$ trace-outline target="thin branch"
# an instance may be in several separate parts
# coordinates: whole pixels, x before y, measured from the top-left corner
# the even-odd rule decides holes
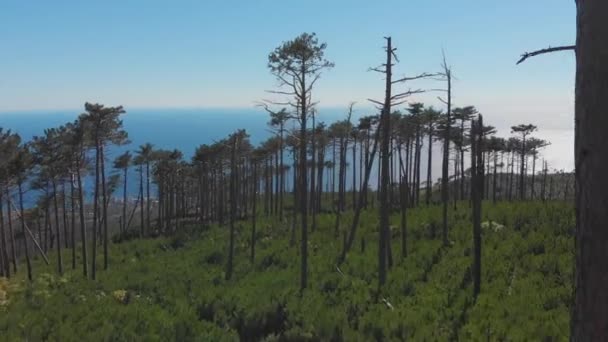
[[[265,90],[265,92],[275,94],[288,95],[292,96],[297,94],[294,92],[289,92],[273,90]]]
[[[437,73],[432,74],[426,73],[422,73],[422,74],[412,77],[404,77],[400,79],[395,80],[391,82],[393,84],[401,82],[409,81],[423,78],[427,78],[434,77],[440,75]]]
[[[396,102],[391,103],[391,106],[395,107],[408,102],[408,101],[409,100],[406,99]]]
[[[398,57],[395,52],[397,49],[398,48],[393,48],[391,51],[391,53],[394,58],[398,63],[400,62]]]
[[[525,52],[517,62],[516,65],[518,65],[523,62],[528,58],[543,54],[555,52],[559,51],[574,50],[575,50],[575,45],[571,45],[569,46],[550,47],[548,48],[539,50],[531,52]]]
[[[424,93],[425,91],[426,90],[418,89],[416,90],[409,90],[405,92],[394,95],[389,99],[394,100],[395,100],[410,96],[411,95],[415,94]]]
[[[379,69],[381,68],[379,67],[375,67],[373,68],[369,68],[368,71],[373,71],[381,73],[386,73],[386,70]]]
[[[383,104],[382,102],[371,99],[368,98],[367,100],[371,102],[380,106],[384,106],[384,102]]]

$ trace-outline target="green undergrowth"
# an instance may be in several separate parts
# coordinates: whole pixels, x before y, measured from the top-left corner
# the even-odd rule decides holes
[[[301,294],[299,290],[300,269],[299,240],[290,245],[291,224],[262,218],[258,223],[255,263],[249,260],[251,230],[249,222],[238,222],[233,279],[226,280],[224,271],[227,259],[228,231],[226,227],[185,227],[173,237],[128,241],[111,245],[110,270],[100,270],[96,281],[84,279],[80,267],[57,276],[53,262],[49,267],[37,260],[34,264],[34,281],[30,284],[21,278],[3,281],[0,311],[0,334],[3,340],[98,341],[237,341],[319,341],[427,340],[566,340],[568,336],[573,254],[572,232],[574,225],[573,209],[564,203],[484,203],[481,293],[475,302],[472,293],[472,230],[469,207],[464,203],[450,213],[449,247],[442,244],[439,207],[412,209],[408,214],[407,256],[402,258],[399,213],[393,214],[391,231],[393,265],[389,271],[387,284],[377,292],[377,212],[371,210],[363,214],[355,242],[344,264],[336,264],[343,245],[343,235],[334,236],[334,215],[319,215],[317,229],[309,235],[309,287]],[[346,213],[341,231],[348,229],[352,214]]]

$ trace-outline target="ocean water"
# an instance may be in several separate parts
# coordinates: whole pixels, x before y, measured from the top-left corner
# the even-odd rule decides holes
[[[126,109],[127,113],[122,117],[124,129],[128,132],[130,144],[123,146],[112,146],[107,149],[108,173],[112,173],[111,167],[113,158],[127,150],[135,151],[140,145],[150,142],[157,148],[182,150],[185,160],[190,160],[197,147],[202,144],[209,144],[226,137],[238,129],[245,129],[250,136],[251,143],[256,145],[273,135],[268,126],[269,116],[262,108],[230,109]],[[19,133],[23,140],[29,140],[35,136],[44,134],[44,129],[61,125],[76,119],[83,110],[62,110],[60,111],[29,111],[0,113],[0,127]],[[330,108],[319,111],[316,121],[329,123],[346,118],[346,109]],[[128,176],[128,197],[137,197],[139,176],[133,167]],[[30,191],[25,195],[29,206],[39,194]],[[92,178],[88,177],[85,181],[85,191],[90,195],[92,191]],[[353,121],[369,113],[364,111],[357,111],[353,117]],[[114,195],[122,199],[122,186]],[[287,123],[289,128],[296,123]],[[289,160],[289,153],[284,156]]]
[[[132,144],[119,147],[113,146],[108,149],[108,167],[111,168],[113,158],[126,150],[135,151],[139,145],[150,142],[157,148],[182,150],[185,160],[190,160],[196,148],[202,144],[208,144],[223,138],[238,129],[245,129],[249,133],[251,142],[255,145],[268,138],[272,134],[267,124],[269,116],[263,109],[256,107],[251,108],[185,109],[126,109],[127,113],[122,116],[124,128],[128,133]],[[27,141],[36,135],[42,135],[45,128],[54,127],[75,120],[82,110],[44,111],[0,112],[0,127],[13,130],[21,135]],[[571,129],[559,129],[553,128],[546,130],[540,127],[535,136],[553,142],[543,152],[543,156],[549,161],[551,169],[572,170],[573,144],[573,133]],[[320,108],[317,117],[317,123],[322,121],[327,124],[346,118],[346,108]],[[432,178],[436,181],[441,172],[441,145],[437,143],[433,145]],[[134,169],[129,175],[128,196],[133,197],[137,196],[138,186],[138,175]],[[359,117],[372,114],[373,110],[364,108],[355,110],[352,120],[357,123]],[[423,148],[422,171],[422,179],[426,179],[426,167],[427,145]],[[509,127],[497,127],[501,136],[509,136]],[[374,167],[369,186],[375,187],[377,176]],[[90,176],[85,182],[85,187],[90,195],[92,182]],[[38,194],[30,192],[25,196],[30,204]],[[350,188],[352,174],[347,173],[347,187]],[[114,195],[122,198],[122,186]],[[296,124],[288,123],[288,128]],[[287,152],[285,158],[290,158]]]

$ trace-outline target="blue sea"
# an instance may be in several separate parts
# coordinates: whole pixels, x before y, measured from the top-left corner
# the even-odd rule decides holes
[[[247,129],[252,144],[256,145],[273,135],[268,126],[269,114],[259,107],[243,108],[203,108],[181,109],[146,109],[125,107],[127,113],[122,116],[124,128],[128,133],[132,144],[119,147],[113,146],[108,149],[108,168],[111,168],[113,158],[126,150],[136,151],[139,145],[149,142],[157,148],[168,149],[178,149],[182,151],[186,160],[190,160],[196,148],[202,144],[209,144],[226,137],[237,129]],[[83,109],[68,110],[0,112],[0,127],[13,130],[21,135],[24,140],[30,140],[33,136],[44,134],[44,129],[61,125],[76,119]],[[552,144],[543,150],[543,156],[549,160],[550,170],[559,169],[572,170],[570,153],[574,133],[569,129],[541,129],[534,136],[549,140]],[[344,120],[347,116],[347,108],[319,108],[316,122],[324,122],[328,125],[338,120]],[[441,173],[441,145],[435,142],[433,149],[432,177],[435,182]],[[129,175],[128,196],[137,197],[138,176],[134,169]],[[374,113],[373,109],[360,107],[355,109],[352,119],[353,123],[357,123],[359,118]],[[422,179],[426,179],[426,146],[423,147]],[[371,188],[376,186],[376,168],[374,167],[370,182]],[[90,193],[92,183],[90,177],[86,180],[85,189]],[[37,194],[29,192],[26,197],[30,203]],[[122,187],[114,194],[122,199]],[[351,176],[347,175],[347,187],[350,187]],[[508,128],[498,127],[500,132],[508,132]],[[288,128],[297,123],[288,123]]]
[[[252,144],[256,145],[269,137],[273,134],[268,126],[269,116],[263,109],[256,107],[252,108],[228,109],[224,108],[212,109],[208,108],[200,109],[134,109],[124,108],[128,112],[122,116],[124,129],[128,132],[130,144],[125,146],[111,146],[107,151],[108,169],[110,169],[113,158],[127,150],[136,151],[138,146],[148,142],[152,143],[155,148],[170,149],[178,149],[184,153],[184,159],[189,161],[197,147],[202,144],[209,144],[226,137],[237,129],[245,129],[250,136]],[[0,127],[19,133],[23,140],[28,140],[37,135],[43,135],[46,128],[55,127],[75,120],[83,110],[42,111],[0,112]],[[328,108],[319,110],[317,117],[317,122],[329,123],[346,118],[346,108]],[[137,197],[139,177],[134,169],[129,175],[128,196]],[[356,111],[353,116],[353,122],[358,122],[359,117],[372,114],[368,111]],[[85,188],[90,195],[93,180],[89,177],[85,182]],[[29,192],[26,196],[30,205],[37,194]],[[122,187],[115,192],[115,196],[122,198]],[[296,124],[288,123],[288,128]]]

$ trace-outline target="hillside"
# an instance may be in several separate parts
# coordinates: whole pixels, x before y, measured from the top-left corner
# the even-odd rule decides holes
[[[382,293],[377,293],[377,211],[367,211],[363,215],[356,245],[342,266],[335,265],[344,241],[334,235],[334,216],[327,214],[318,216],[318,229],[309,235],[309,287],[300,295],[298,286],[299,268],[298,244],[290,244],[290,224],[270,220],[259,222],[254,264],[249,261],[251,228],[248,222],[238,222],[234,275],[229,282],[224,277],[229,231],[224,227],[186,226],[173,237],[128,241],[111,244],[110,270],[99,272],[97,282],[83,279],[80,268],[67,271],[63,277],[56,276],[53,268],[35,260],[35,280],[29,285],[23,272],[10,281],[0,280],[0,336],[6,340],[110,341],[159,340],[202,341],[227,340],[322,340],[327,341],[418,340],[567,340],[569,335],[569,311],[572,288],[574,211],[570,205],[559,202],[530,202],[502,203],[484,203],[483,215],[482,280],[480,297],[473,303],[470,268],[472,260],[472,232],[469,207],[463,202],[456,211],[450,210],[450,247],[442,247],[438,226],[439,207],[411,209],[408,214],[407,257],[402,258],[400,229],[392,229],[392,266]],[[351,214],[347,212],[340,231],[348,230]],[[399,216],[395,213],[391,218],[393,226],[399,227]]]

